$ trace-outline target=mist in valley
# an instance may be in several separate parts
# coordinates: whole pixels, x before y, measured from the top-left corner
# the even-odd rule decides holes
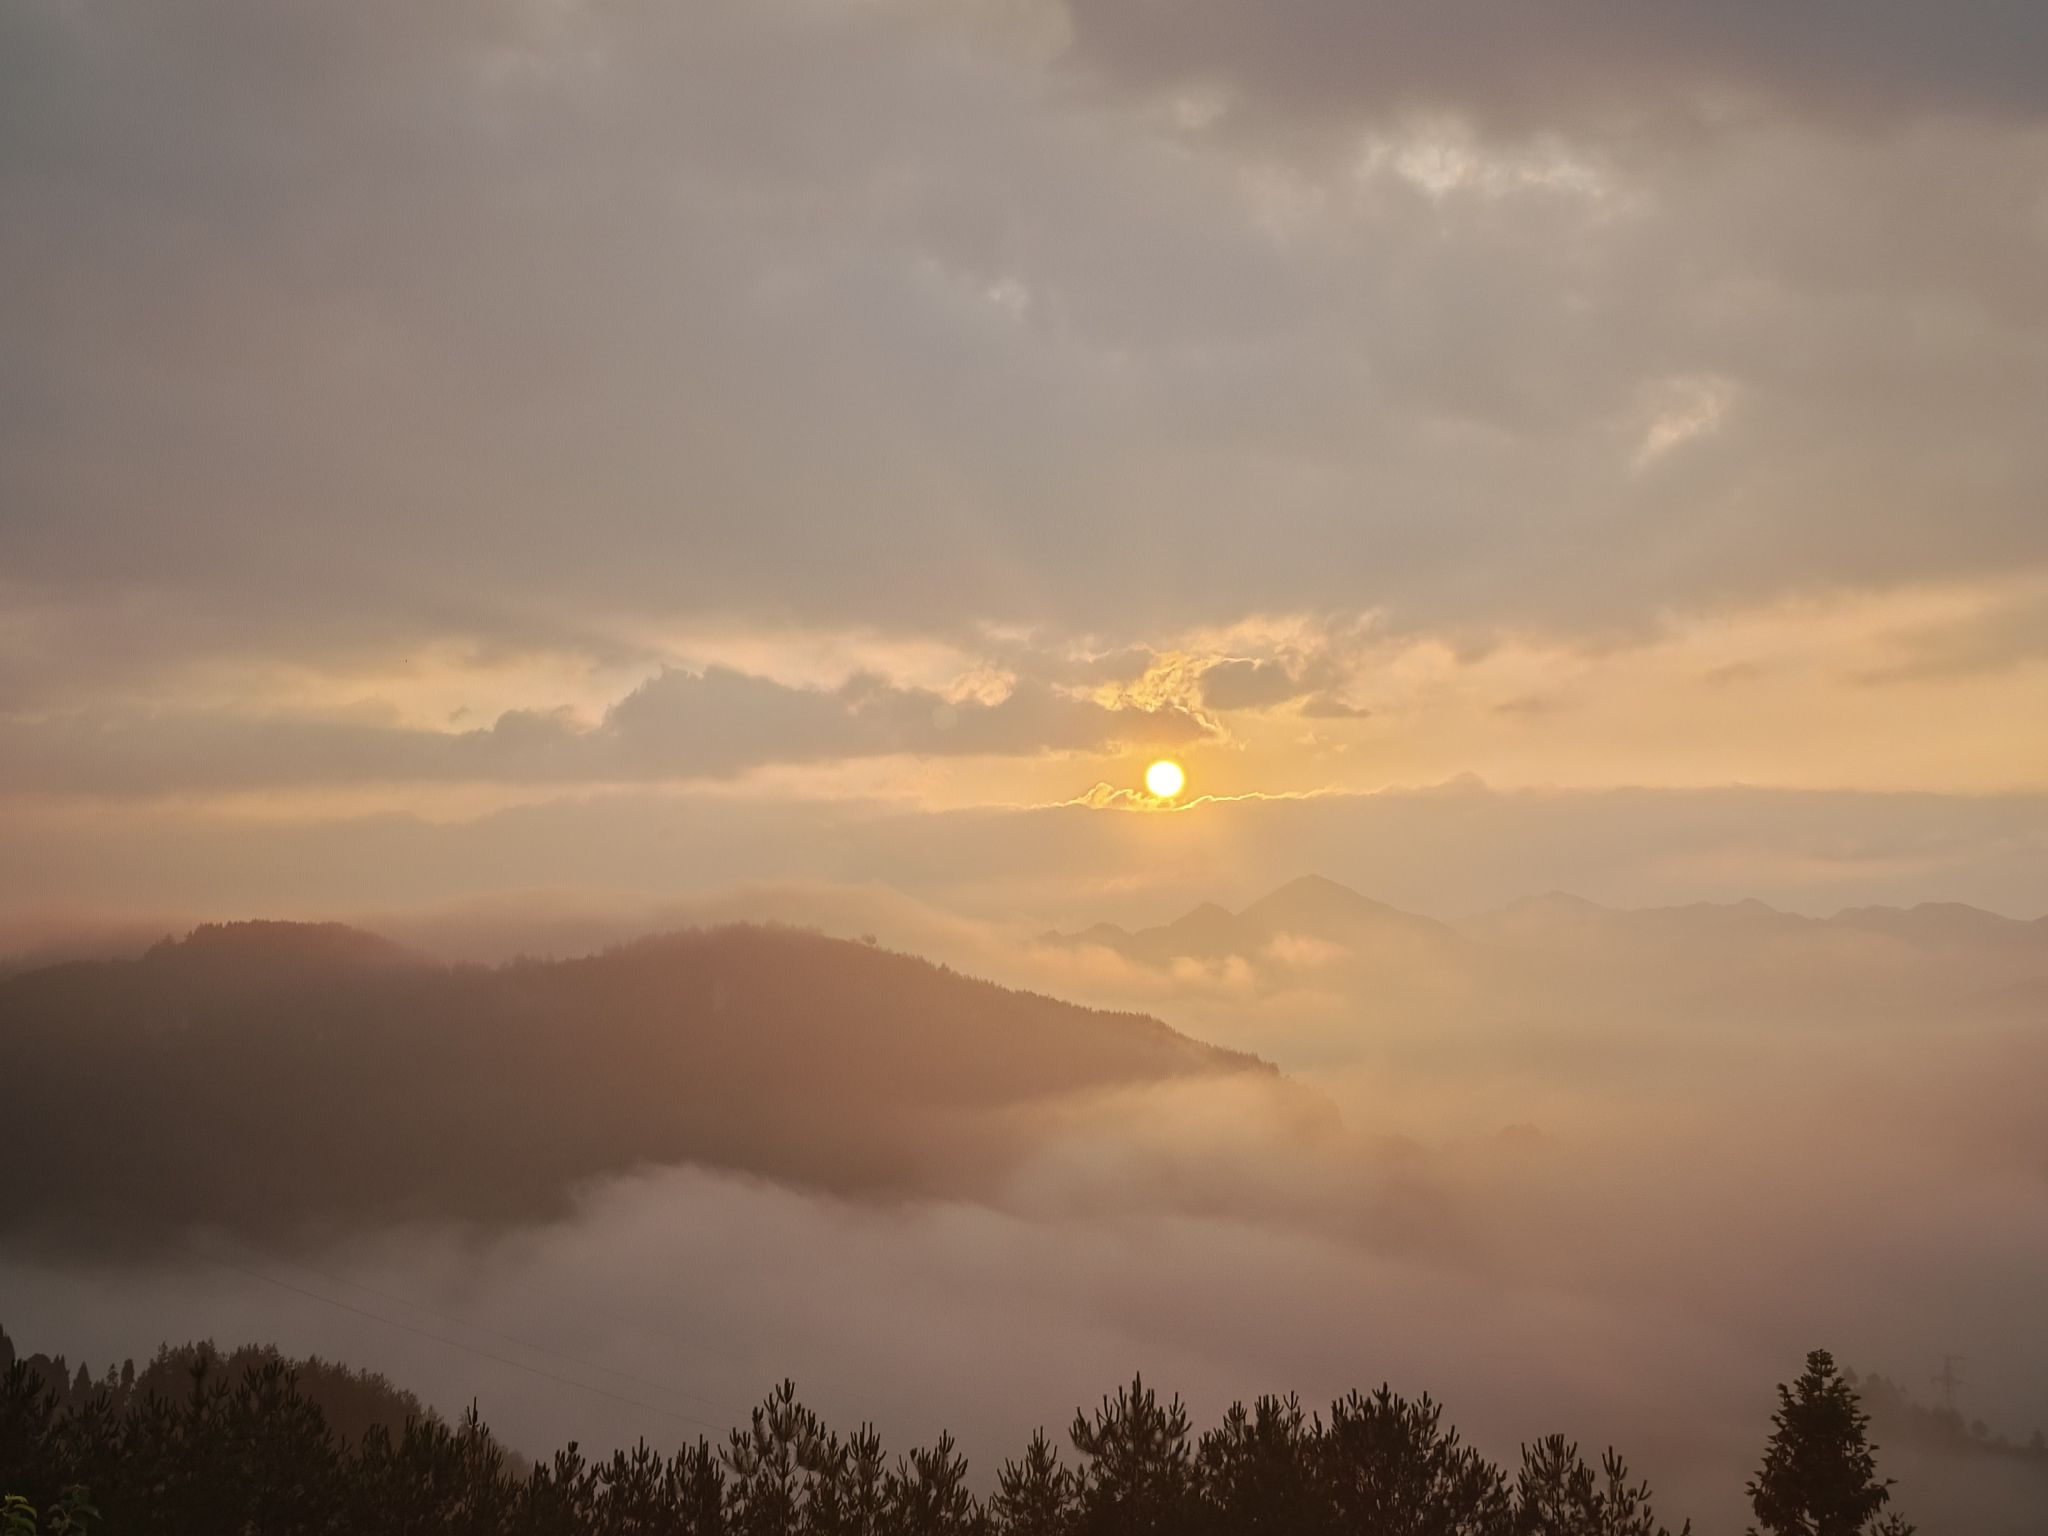
[[[866,888],[797,887],[645,909],[545,903],[380,915],[402,964],[441,978],[517,978],[588,945],[653,964],[639,929],[701,923],[661,1014],[663,1072],[724,1063],[674,1098],[679,1123],[701,1101],[749,1133],[675,1148],[586,1135],[645,1065],[602,1019],[550,1027],[589,1080],[521,1138],[595,1148],[583,1161],[528,1160],[529,1200],[430,1171],[505,1152],[490,1140],[411,1146],[396,1125],[370,1133],[430,1167],[401,1216],[348,1199],[323,1209],[300,1178],[290,1221],[240,1199],[233,1163],[194,1162],[154,1197],[177,1220],[131,1225],[122,1244],[10,1201],[1,1318],[25,1348],[59,1340],[73,1361],[148,1355],[160,1339],[262,1340],[379,1369],[449,1414],[476,1397],[499,1435],[524,1450],[713,1438],[786,1374],[831,1422],[873,1421],[899,1446],[952,1430],[985,1487],[999,1463],[1140,1368],[1211,1424],[1232,1401],[1293,1389],[1310,1405],[1379,1381],[1437,1396],[1469,1439],[1500,1461],[1548,1432],[1625,1450],[1668,1516],[1735,1530],[1778,1382],[1815,1346],[1932,1404],[1943,1355],[1965,1356],[1962,1409],[2015,1443],[2048,1419],[2048,1345],[2036,1318],[2048,1275],[2048,1132],[2036,1111],[2048,1053],[2031,1004],[2048,984],[2048,928],[1951,907],[1802,918],[1755,905],[1617,911],[1554,895],[1450,923],[1397,911],[1327,881],[1301,880],[1235,912],[1207,906],[1153,927],[1023,931]],[[1900,1479],[1896,1507],[1928,1528],[2028,1532],[2048,1508],[2048,1467],[1878,1426],[1881,1470]],[[861,986],[858,1060],[822,1069],[799,1051],[742,1071],[717,1035],[766,944],[813,957],[820,1000]],[[899,1109],[879,1086],[931,1057],[910,1019],[944,1019],[965,973],[1114,1011],[1077,1035],[1054,1004],[1004,1017],[1026,1071],[932,1067]],[[1144,1014],[1243,1055],[1105,1044]],[[290,1161],[274,1137],[240,1155]],[[788,927],[720,928],[741,913]],[[488,1046],[467,1070],[493,1077]]]

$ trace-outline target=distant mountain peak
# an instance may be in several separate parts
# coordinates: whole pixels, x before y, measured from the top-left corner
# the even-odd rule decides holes
[[[1353,888],[1319,873],[1308,873],[1289,880],[1268,894],[1264,901],[1282,897],[1301,897],[1318,896],[1340,899],[1369,900]]]
[[[1244,909],[1239,920],[1256,929],[1291,929],[1330,935],[1353,932],[1362,924],[1419,931],[1449,932],[1436,920],[1404,911],[1323,876],[1311,874],[1289,881]]]

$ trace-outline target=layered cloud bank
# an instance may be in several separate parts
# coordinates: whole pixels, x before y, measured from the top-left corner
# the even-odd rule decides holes
[[[1090,631],[1229,619],[1247,610],[1394,605],[1413,617],[1614,622],[1680,603],[2039,566],[2041,298],[2043,115],[2027,7],[1685,7],[1653,23],[1623,7],[1579,5],[1539,26],[1511,7],[1072,4],[775,3],[732,13],[539,5],[292,11],[189,0],[140,12],[32,3],[8,18],[9,372],[21,397],[7,456],[19,584],[95,610],[207,592],[225,603],[185,610],[183,645],[479,631],[498,639],[587,635],[705,610],[929,627],[1062,621]]]
[[[126,8],[32,2],[5,20],[6,441],[0,792],[183,796],[385,784],[618,782],[907,759],[940,769],[862,770],[951,798],[1067,799],[1151,747],[1230,741],[1232,792],[1431,782],[1470,770],[1502,783],[1757,783],[1950,790],[2041,788],[2042,589],[2048,138],[2027,6],[1677,7],[1569,6],[1537,25],[1511,5],[1306,5],[780,0],[731,12],[527,4],[289,10],[215,0]]]
[[[1186,757],[1194,797],[1317,797],[1318,836],[1362,847],[1383,834],[1370,793],[1478,777],[1504,790],[1787,790],[1956,796],[1945,808],[1823,800],[1794,839],[1815,904],[1922,892],[2038,912],[2048,768],[2048,472],[2037,422],[2048,387],[2048,138],[2028,6],[1676,7],[1564,6],[1538,26],[1510,5],[775,0],[737,10],[533,4],[290,9],[219,0],[124,7],[31,1],[1,20],[0,251],[6,262],[0,653],[0,903],[243,912],[390,905],[405,887],[351,870],[348,847],[377,848],[431,900],[524,884],[677,889],[759,825],[757,878],[885,878],[931,895],[989,872],[934,863],[940,828],[980,851],[1085,842],[1133,856],[1147,834],[893,817],[912,810],[1127,803],[1149,755]],[[1697,837],[1734,799],[1629,801],[1630,834],[1682,861],[1603,886],[1604,856],[1558,842],[1547,867],[1424,906],[1566,884],[1636,900],[1800,889],[1756,866],[1792,816],[1766,805],[1708,850]],[[657,877],[602,830],[620,796],[704,845]],[[1142,843],[1141,885],[1208,870],[1213,833]],[[1011,906],[1056,921],[1079,908],[1026,895]],[[1336,871],[1386,890],[1383,861]]]

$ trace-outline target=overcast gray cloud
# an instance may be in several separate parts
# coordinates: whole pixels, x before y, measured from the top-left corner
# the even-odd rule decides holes
[[[0,24],[0,769],[14,792],[115,796],[476,780],[510,788],[732,776],[765,764],[1101,757],[1025,783],[950,785],[950,802],[1061,800],[1136,773],[1116,750],[1204,741],[1196,792],[1304,793],[1478,774],[1498,782],[2038,788],[2042,763],[2022,719],[2037,650],[2023,604],[1979,592],[2048,572],[2048,126],[2039,109],[2038,6],[1618,6],[1367,6],[778,0],[740,7],[539,3],[277,7],[248,0],[24,1]],[[1762,628],[1817,598],[1877,604],[1896,596],[1920,644],[1672,646],[1670,662],[1582,674],[1584,656]],[[950,649],[959,666],[786,665],[748,650],[790,633]],[[1875,674],[1927,728],[1897,753],[1842,722],[1872,717]],[[1929,667],[1998,654],[2007,690],[1935,699]],[[1081,689],[1134,685],[1145,710],[1109,710]],[[933,859],[905,822],[883,863]],[[1371,641],[1303,645],[1271,619]],[[569,658],[591,675],[572,690],[532,657]],[[1572,712],[1502,714],[1503,702],[1568,697]],[[547,871],[495,820],[508,865]],[[2020,889],[2000,851],[1977,883]],[[1742,868],[1751,831],[1730,824],[1727,868]],[[1748,681],[1700,697],[1684,684],[1704,674]],[[1968,598],[1929,617],[1919,593]]]
[[[1753,0],[1706,4],[1571,0],[1529,7],[1506,0],[1131,0],[1066,0],[1081,55],[1143,82],[1229,88],[1243,107],[1261,115],[1387,121],[1409,113],[1457,113],[1510,132],[1706,125],[1744,109],[1798,118],[1841,118],[1861,128],[1927,112],[2034,118],[2048,111],[2048,84],[2037,62],[2048,49],[2048,20],[2036,6],[1997,0],[1930,6],[1907,0],[1814,0],[1791,6]]]
[[[777,0],[751,7],[275,7],[197,0],[142,7],[29,0],[6,16],[1,165],[8,575],[25,597],[98,618],[156,592],[184,615],[127,654],[201,645],[341,646],[365,634],[606,635],[626,623],[715,612],[949,630],[995,620],[1133,637],[1253,611],[1385,607],[1415,622],[1587,626],[1824,583],[1876,583],[2042,562],[2047,320],[2048,143],[2038,122],[2038,8],[1670,6],[1468,6],[1260,7],[1075,4],[1064,44],[1052,12]],[[1330,111],[1381,136],[1342,159],[1252,155],[1153,111],[1154,88],[1213,79],[1272,113]],[[1724,84],[1769,106],[1656,139],[1615,142],[1585,126],[1587,104],[1644,107]],[[1516,130],[1504,139],[1403,126],[1410,106]]]

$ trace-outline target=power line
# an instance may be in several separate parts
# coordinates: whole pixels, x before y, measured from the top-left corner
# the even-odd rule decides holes
[[[632,1407],[717,1433],[723,1433],[727,1426],[713,1423],[544,1370],[514,1359],[487,1351],[453,1338],[389,1318],[235,1262],[191,1248],[196,1257],[279,1288],[384,1325],[529,1374],[552,1383],[567,1386]]]
[[[269,1263],[282,1263],[285,1267],[404,1306],[438,1319],[514,1344],[527,1350],[686,1399],[743,1418],[745,1413],[729,1404],[664,1382],[617,1369],[559,1350],[367,1284],[318,1269],[301,1261],[276,1258],[239,1245],[245,1253]]]
[[[621,1310],[594,1304],[585,1299],[569,1295],[519,1279],[505,1277],[498,1282],[506,1288],[523,1291],[540,1299],[572,1307],[595,1316],[606,1317],[636,1330],[702,1351],[706,1341],[698,1336],[689,1336]],[[733,1351],[726,1352],[728,1359],[732,1358]]]

